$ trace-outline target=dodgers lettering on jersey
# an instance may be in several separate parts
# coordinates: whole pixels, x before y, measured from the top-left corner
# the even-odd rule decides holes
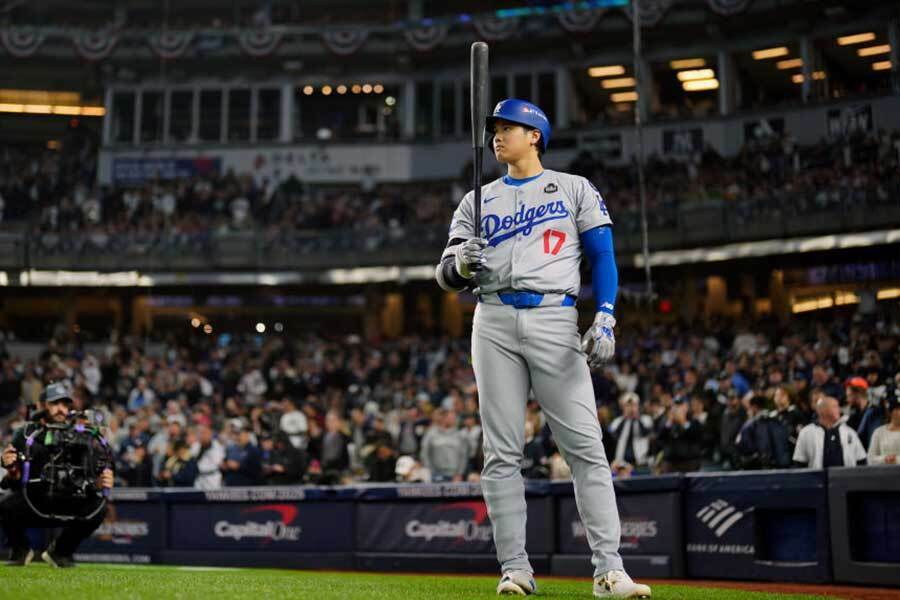
[[[482,237],[488,240],[486,269],[476,275],[476,283],[483,294],[505,290],[527,290],[545,293],[565,293],[577,295],[581,287],[580,268],[582,253],[580,234],[595,227],[612,224],[609,213],[598,190],[585,178],[546,169],[540,176],[519,185],[508,184],[502,177],[482,187]],[[468,192],[454,214],[448,238],[474,238],[473,213],[474,193]]]

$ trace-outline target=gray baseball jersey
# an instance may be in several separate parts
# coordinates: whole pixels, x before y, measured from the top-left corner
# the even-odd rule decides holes
[[[590,182],[582,177],[545,169],[539,176],[516,182],[505,176],[482,187],[482,237],[488,240],[485,270],[477,275],[475,281],[481,294],[506,290],[525,290],[546,293],[564,293],[577,296],[580,290],[580,264],[582,257],[580,234],[595,227],[612,224],[601,194]],[[454,214],[449,233],[449,239],[474,237],[473,209],[474,193],[469,191],[464,197]]]
[[[542,409],[559,448],[572,470],[577,505],[585,528],[596,576],[623,566],[619,550],[620,526],[609,465],[604,452],[589,369],[581,349],[577,310],[570,304],[551,303],[532,308],[518,308],[484,298],[475,309],[472,334],[472,360],[478,387],[485,462],[480,483],[491,521],[498,558],[503,572],[517,570],[533,572],[525,549],[526,507],[521,469],[527,399],[531,389]],[[488,240],[485,270],[475,275],[480,295],[506,290],[577,295],[580,288],[581,232],[612,223],[599,192],[582,177],[546,170],[538,176],[522,182],[501,178],[483,187],[482,236]],[[456,211],[449,232],[450,240],[474,238],[472,193],[468,193]],[[444,254],[444,258],[454,251],[452,246]]]

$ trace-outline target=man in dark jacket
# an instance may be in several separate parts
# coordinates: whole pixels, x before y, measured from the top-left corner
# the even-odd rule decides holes
[[[306,470],[307,460],[305,452],[293,446],[290,437],[285,432],[277,432],[274,437],[263,438],[261,443],[262,449],[262,468],[266,484],[271,485],[290,485],[300,483]]]
[[[221,468],[223,472],[225,486],[250,486],[262,484],[262,469],[261,454],[257,446],[252,443],[249,430],[245,427],[239,432],[237,443],[229,445],[226,450],[226,455]]]

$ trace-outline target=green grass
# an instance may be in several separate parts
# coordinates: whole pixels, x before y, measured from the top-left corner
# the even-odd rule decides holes
[[[267,569],[197,569],[173,567],[82,564],[73,569],[52,569],[42,564],[33,564],[26,568],[0,567],[0,597],[21,600],[36,598],[48,600],[89,599],[129,600],[133,599],[208,598],[216,600],[239,599],[281,599],[294,598],[355,600],[483,599],[495,598],[494,590],[497,580],[493,577],[428,576],[390,575],[370,573],[311,572]],[[652,598],[667,600],[805,600],[822,596],[756,593],[691,586],[656,585]],[[540,598],[591,599],[591,582],[540,577],[538,581]]]

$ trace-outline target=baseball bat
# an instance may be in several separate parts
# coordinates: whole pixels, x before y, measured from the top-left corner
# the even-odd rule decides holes
[[[481,237],[482,179],[482,168],[484,148],[488,70],[488,45],[484,42],[476,42],[471,45],[470,67],[470,87],[471,121],[473,152],[474,225],[475,231],[475,237]]]

